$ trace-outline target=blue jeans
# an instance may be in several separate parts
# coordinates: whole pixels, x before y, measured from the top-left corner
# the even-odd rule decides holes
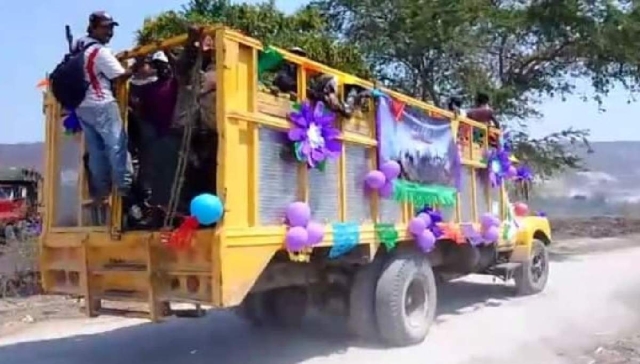
[[[127,149],[127,136],[125,132],[118,105],[115,101],[100,105],[83,106],[76,109],[76,113],[83,129],[86,147],[89,157],[88,163],[93,185],[94,198],[102,198],[109,195],[113,183],[121,193],[126,194],[130,188],[132,181],[132,165]]]

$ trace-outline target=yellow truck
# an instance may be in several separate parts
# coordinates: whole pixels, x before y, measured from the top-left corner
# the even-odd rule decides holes
[[[261,42],[219,25],[203,30],[212,40],[217,90],[209,128],[217,130],[217,140],[204,141],[216,156],[215,181],[206,197],[223,202],[224,216],[212,225],[201,226],[180,246],[169,244],[177,230],[132,229],[126,223],[123,201],[115,193],[104,207],[97,209],[89,195],[83,157],[85,149],[82,134],[64,135],[61,109],[50,92],[45,96],[46,132],[45,210],[40,255],[43,288],[47,293],[81,296],[87,316],[114,315],[144,317],[156,322],[181,311],[171,311],[172,304],[191,304],[201,313],[201,307],[223,308],[236,307],[236,312],[252,324],[297,325],[311,304],[329,310],[333,307],[345,316],[354,334],[399,346],[415,344],[424,340],[434,319],[437,300],[437,282],[473,273],[492,275],[515,281],[519,294],[535,294],[545,288],[549,266],[547,248],[552,239],[547,218],[528,214],[525,204],[510,202],[505,185],[523,183],[516,174],[517,162],[503,149],[499,130],[365,81],[284,50],[263,46]],[[282,93],[265,86],[265,73],[277,71],[284,64],[295,65],[296,92]],[[188,37],[184,35],[119,53],[122,62],[154,52],[182,46]],[[128,85],[117,87],[123,118],[127,120]],[[319,79],[329,80],[318,96],[312,86]],[[107,218],[95,218],[101,210]]]

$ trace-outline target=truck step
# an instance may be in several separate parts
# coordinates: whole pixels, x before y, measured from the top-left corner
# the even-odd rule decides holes
[[[175,316],[181,318],[200,318],[205,316],[206,314],[206,310],[202,309],[198,304],[195,309],[174,309],[171,313]]]
[[[143,293],[135,291],[113,290],[109,290],[94,295],[94,299],[108,300],[106,301],[129,302],[147,302],[147,296]]]
[[[101,270],[106,271],[147,271],[147,265],[140,263],[130,263],[126,262],[124,263],[110,263],[104,264]]]
[[[512,279],[514,274],[518,268],[522,267],[522,263],[518,262],[507,262],[505,263],[501,263],[493,266],[488,269],[487,273],[498,277],[506,281]]]
[[[96,315],[105,315],[122,317],[131,318],[150,319],[150,313],[148,312],[136,310],[115,309],[113,308],[101,308],[96,311]]]

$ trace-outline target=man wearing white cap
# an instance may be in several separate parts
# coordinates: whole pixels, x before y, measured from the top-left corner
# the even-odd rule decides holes
[[[163,197],[155,193],[157,189],[157,174],[162,158],[158,154],[159,150],[163,149],[162,142],[171,132],[172,118],[175,109],[178,90],[178,83],[172,72],[167,55],[161,50],[147,57],[136,62],[134,75],[131,80],[131,88],[130,97],[132,112],[130,133],[137,133],[137,146],[139,165],[139,176],[138,181],[144,195],[144,202],[153,205],[163,204]]]

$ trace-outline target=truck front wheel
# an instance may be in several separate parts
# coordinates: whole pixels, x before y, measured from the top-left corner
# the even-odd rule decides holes
[[[534,240],[531,248],[531,252],[528,260],[522,264],[515,273],[514,278],[515,280],[517,293],[521,295],[531,295],[541,292],[545,287],[548,279],[549,271],[549,254],[546,246],[541,240]]]
[[[437,294],[434,274],[430,264],[426,257],[416,253],[403,253],[394,257],[386,264],[378,281],[376,291],[376,314],[380,335],[388,344],[396,346],[406,346],[423,342],[434,320],[437,300]]]

